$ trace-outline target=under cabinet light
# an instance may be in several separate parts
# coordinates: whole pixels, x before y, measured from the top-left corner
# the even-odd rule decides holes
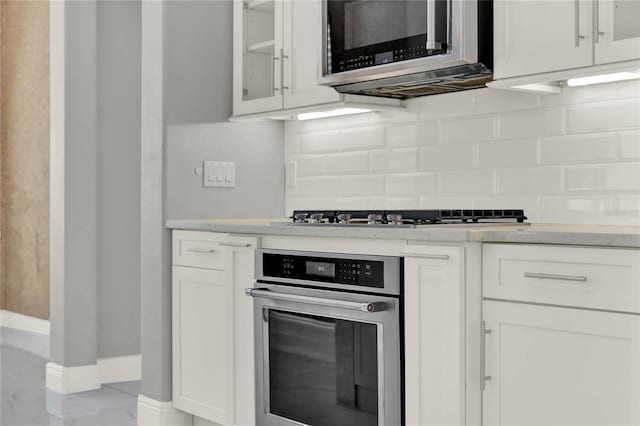
[[[573,87],[604,83],[628,80],[636,79],[640,79],[640,73],[634,72],[617,72],[619,73],[614,73],[590,76],[568,79],[566,84],[570,87]]]
[[[306,120],[346,115],[356,114],[370,112],[372,111],[370,109],[356,108],[338,108],[340,109],[328,110],[330,111],[314,112],[302,113],[297,115],[297,120]]]

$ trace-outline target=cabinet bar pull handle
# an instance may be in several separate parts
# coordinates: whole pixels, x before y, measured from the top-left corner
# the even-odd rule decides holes
[[[594,3],[594,8],[593,12],[594,18],[594,25],[596,34],[595,39],[595,43],[599,43],[600,36],[604,36],[604,32],[600,31],[600,11],[599,0],[595,0]]]
[[[262,298],[274,300],[280,300],[290,302],[304,303],[314,305],[345,309],[365,312],[370,313],[382,311],[386,310],[386,306],[385,302],[379,301],[351,302],[349,301],[337,300],[292,294],[275,292],[267,289],[259,288],[245,288],[245,295],[257,298]]]
[[[486,336],[492,333],[492,330],[486,328],[486,322],[482,320],[481,327],[481,349],[480,353],[481,357],[480,364],[481,370],[480,372],[481,376],[481,389],[483,392],[486,388],[486,382],[491,380],[493,378],[486,374]]]
[[[280,51],[280,55],[282,59],[281,64],[280,62],[281,68],[281,87],[284,93],[284,90],[289,89],[289,87],[284,85],[284,59],[288,59],[290,57],[286,55],[284,55],[284,51],[282,48]]]
[[[205,253],[205,254],[209,253],[213,253],[216,251],[213,249],[195,248],[190,248],[185,250],[188,252],[197,253]]]
[[[416,257],[429,259],[442,260],[449,260],[451,256],[447,255],[433,254],[409,253],[404,253],[404,256],[409,257]]]
[[[586,37],[587,36],[581,35],[580,34],[580,6],[579,4],[580,0],[574,0],[575,12],[575,47],[579,47],[579,43],[580,39],[585,39]]]
[[[252,245],[248,243],[232,242],[221,242],[218,244],[222,246],[233,247],[249,247]]]
[[[282,62],[280,57],[275,56],[273,57],[274,65],[274,72],[275,70],[275,65],[276,61],[278,61]],[[275,74],[274,76],[274,86],[273,91],[275,92],[279,92],[280,90],[280,88],[279,87],[275,87]],[[281,64],[281,68],[282,70],[282,66]],[[281,78],[281,82],[282,84],[282,80]]]
[[[530,272],[525,272],[524,275],[525,278],[532,278],[547,279],[562,280],[569,281],[586,282],[588,277],[584,276],[564,275],[554,274],[538,273]]]

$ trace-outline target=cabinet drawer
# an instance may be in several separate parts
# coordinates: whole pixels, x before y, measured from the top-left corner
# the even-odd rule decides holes
[[[609,310],[640,313],[640,250],[533,245],[484,244],[483,248],[483,297],[490,298],[561,305]]]
[[[219,234],[207,232],[187,231],[173,231],[173,238],[172,261],[173,265],[197,267],[201,268],[221,270],[225,270],[225,264],[224,247],[220,243],[225,240],[226,234]]]

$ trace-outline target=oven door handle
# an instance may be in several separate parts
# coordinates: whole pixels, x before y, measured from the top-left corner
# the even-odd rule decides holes
[[[279,300],[302,303],[329,307],[360,311],[369,313],[378,312],[386,310],[386,306],[385,302],[354,302],[314,297],[275,292],[267,289],[255,288],[246,288],[244,293],[248,296],[275,300]]]

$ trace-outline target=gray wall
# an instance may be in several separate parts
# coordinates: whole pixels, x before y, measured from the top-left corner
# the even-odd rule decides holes
[[[140,107],[141,3],[135,0],[124,1],[99,1],[97,7],[97,48],[98,138],[97,161],[97,210],[98,348],[98,358],[140,353]]]
[[[165,107],[165,123],[193,123],[226,121],[232,112],[231,98],[232,92],[232,0],[205,0],[201,1],[181,0],[170,0],[166,6],[166,30]]]
[[[51,274],[51,361],[64,366],[95,365],[97,358],[140,353],[140,71],[141,5],[138,0],[123,2],[86,1],[52,2],[51,39]]]
[[[279,217],[283,215],[284,207],[284,176],[283,127],[281,122],[266,121],[251,123],[219,123],[188,125],[173,125],[168,128],[167,137],[167,219],[190,218],[211,218],[240,217],[244,218],[269,217]],[[203,160],[228,161],[236,161],[236,188],[222,188],[202,187],[203,177],[194,173],[194,169],[203,165]]]
[[[141,322],[142,360],[142,395],[161,401],[171,400],[171,337],[170,234],[163,227],[165,217],[273,216],[282,214],[284,185],[283,126],[280,122],[257,123],[224,123],[232,113],[232,0],[213,1],[195,1],[143,2],[142,9],[142,205]],[[237,162],[236,189],[221,190],[202,187],[202,177],[194,175],[194,168],[202,165],[202,160],[228,160]]]
[[[51,361],[67,367],[96,364],[96,291],[97,287],[96,264],[96,156],[97,143],[96,130],[97,117],[96,108],[96,5],[95,1],[79,2],[51,2],[51,103],[50,232],[51,274],[50,289]]]

